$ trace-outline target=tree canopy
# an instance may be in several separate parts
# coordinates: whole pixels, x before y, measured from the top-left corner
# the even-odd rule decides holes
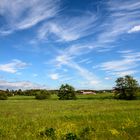
[[[74,87],[73,87],[70,85],[66,84],[64,85],[62,84],[58,92],[59,101],[60,100],[69,100],[76,99],[76,93]]]
[[[129,75],[125,75],[127,76],[117,78],[116,83],[115,92],[116,90],[115,94],[115,98],[120,99],[126,99],[128,100],[135,99],[137,90],[139,86],[138,82],[131,76]]]

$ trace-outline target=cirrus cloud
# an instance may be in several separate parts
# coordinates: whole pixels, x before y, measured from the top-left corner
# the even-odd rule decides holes
[[[128,33],[130,33],[139,32],[140,30],[140,25],[136,26],[135,26],[128,31]]]
[[[23,69],[29,65],[29,64],[20,60],[16,59],[12,60],[11,62],[4,64],[0,64],[0,71],[2,71],[10,73],[17,73],[19,70]]]
[[[0,14],[3,19],[3,23],[0,28],[0,34],[4,35],[9,34],[16,30],[21,30],[30,28],[35,25],[44,20],[46,20],[55,16],[59,11],[60,0],[52,0],[54,1],[48,0],[35,0],[31,1],[25,0],[13,0],[13,1],[9,3],[9,0],[1,0],[0,3]]]
[[[12,81],[0,80],[0,89],[15,89],[13,90],[20,89],[24,90],[27,89],[43,89],[48,87],[46,85],[42,85],[28,81]]]

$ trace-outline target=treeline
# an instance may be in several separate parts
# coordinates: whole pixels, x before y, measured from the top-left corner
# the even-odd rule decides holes
[[[8,90],[0,90],[0,95],[3,94],[5,94],[10,97],[11,96],[19,95],[20,96],[35,96],[43,92],[51,95],[55,94],[58,95],[59,89],[57,90],[53,90],[39,89],[34,89],[24,90],[20,89],[16,90],[12,90],[6,89]],[[76,89],[75,94],[82,94],[81,91],[85,91],[86,92],[91,91],[97,93],[105,93],[103,92],[107,93],[105,92],[112,93],[112,90],[77,90]]]
[[[13,96],[17,95],[22,96],[35,96],[35,98],[40,100],[47,99],[51,98],[51,95],[55,94],[57,95],[59,100],[71,100],[76,99],[76,92],[74,88],[74,87],[71,86],[67,84],[65,85],[62,84],[59,90],[54,90],[38,89],[22,90],[21,89],[17,90],[0,90],[0,100],[4,100],[8,99],[9,96]]]
[[[45,93],[45,91],[48,95],[48,93],[52,95],[53,94],[57,94],[58,92],[58,90],[52,90],[40,89],[36,89],[22,90],[21,89],[15,90],[10,90],[6,89],[8,90],[0,90],[0,94],[6,94],[8,96],[22,95],[23,96],[35,96],[40,93],[43,92]]]
[[[19,95],[24,96],[35,96],[40,93],[43,92],[48,94],[49,93],[51,95],[55,94],[58,95],[59,89],[57,90],[52,90],[40,89],[36,89],[22,90],[20,89],[16,90],[12,90],[6,89],[8,90],[0,90],[0,95],[3,94],[5,94],[10,97],[11,96]],[[81,91],[90,92],[94,92],[99,94],[102,93],[112,93],[116,90],[79,90],[75,91],[76,94],[79,95],[77,94],[82,94]],[[138,92],[140,92],[140,88],[138,88]]]

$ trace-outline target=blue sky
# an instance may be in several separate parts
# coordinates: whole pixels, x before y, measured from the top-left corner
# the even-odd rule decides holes
[[[67,83],[72,85],[77,89],[111,89],[115,84],[115,79],[118,77],[123,76],[128,74],[133,76],[140,82],[140,0],[69,0],[33,0],[29,1],[25,0],[1,0],[0,3],[0,89],[16,89],[20,88],[24,89],[33,88],[39,88],[56,89],[63,83]]]

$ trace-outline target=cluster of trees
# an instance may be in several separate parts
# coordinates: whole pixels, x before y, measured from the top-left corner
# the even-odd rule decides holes
[[[59,98],[59,100],[69,100],[76,99],[76,92],[74,88],[74,87],[71,86],[67,84],[64,85],[62,84],[59,90],[53,90],[37,89],[24,90],[18,89],[20,90],[8,90],[8,88],[5,92],[4,90],[0,90],[0,99],[2,100],[6,100],[8,97],[9,96],[21,95],[24,96],[35,96],[36,99],[41,99],[39,100],[48,99],[50,98],[52,94],[56,94]]]
[[[53,94],[57,94],[58,92],[58,90],[52,90],[38,89],[23,90],[19,89],[20,90],[10,90],[6,89],[8,90],[0,90],[0,98],[1,100],[5,100],[9,98],[8,97],[17,95],[22,96],[35,96],[36,99],[42,99],[45,98],[43,99],[51,98],[49,97]]]
[[[17,90],[10,90],[6,89],[8,90],[0,90],[0,94],[3,93],[8,95],[9,96],[19,95],[28,96],[34,96],[40,92],[42,91],[49,92],[51,94],[57,94],[58,92],[58,90],[52,90],[40,89],[36,89],[22,90],[21,89]]]

